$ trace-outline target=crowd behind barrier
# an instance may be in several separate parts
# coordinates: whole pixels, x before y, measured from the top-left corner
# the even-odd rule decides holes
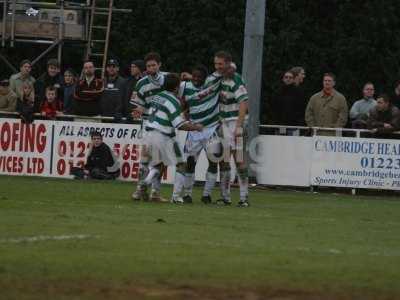
[[[248,206],[248,165],[243,158],[238,159],[235,153],[246,151],[248,143],[244,143],[248,106],[248,96],[246,87],[229,53],[221,51],[214,55],[215,72],[209,75],[206,69],[201,66],[194,67],[191,73],[165,73],[160,71],[161,59],[158,53],[148,53],[143,61],[138,60],[131,62],[129,78],[121,77],[119,62],[114,59],[108,60],[104,79],[96,78],[93,61],[84,62],[80,78],[71,70],[67,70],[61,76],[59,62],[51,58],[47,64],[47,72],[37,80],[31,76],[31,63],[27,59],[20,63],[20,72],[0,81],[0,111],[19,116],[23,123],[31,123],[36,119],[68,121],[82,121],[123,124],[134,124],[142,120],[140,128],[145,134],[147,143],[142,144],[137,191],[131,196],[135,200],[146,200],[147,186],[151,185],[153,198],[160,199],[160,182],[164,166],[173,165],[177,168],[172,199],[173,203],[183,203],[185,196],[191,201],[191,191],[198,154],[203,150],[208,151],[208,144],[214,140],[226,144],[236,167],[240,189],[240,205]],[[318,137],[317,143],[338,143],[348,150],[352,142],[341,140],[355,134],[357,138],[397,139],[400,128],[400,113],[397,107],[400,103],[400,83],[396,85],[393,97],[383,94],[376,97],[373,83],[367,81],[362,91],[362,97],[349,110],[347,98],[336,89],[336,76],[326,72],[322,77],[322,89],[310,97],[305,94],[303,85],[306,75],[304,68],[295,67],[285,72],[282,79],[283,85],[274,99],[274,112],[280,126],[274,128],[267,125],[260,127],[260,132],[275,130],[274,134],[291,136],[305,135],[305,141],[292,140],[303,144],[305,150]],[[219,169],[220,174],[222,202],[230,205],[230,190],[231,168],[229,161],[213,162],[207,154],[208,166],[202,200],[206,204],[212,202],[210,197]],[[175,129],[200,132],[196,134],[189,134],[183,151],[189,151],[186,158],[180,153],[172,163],[164,154],[160,140],[176,143],[173,135]],[[322,179],[318,176],[309,180],[318,184],[345,182],[351,179]],[[161,162],[157,161],[154,154],[148,155],[147,147],[160,148]],[[372,169],[375,165],[375,158],[362,157],[362,168],[368,167],[371,160]],[[391,148],[389,144],[377,140],[378,153],[382,147]],[[313,149],[313,157],[324,157],[319,149]],[[316,164],[313,160],[307,167],[312,171]],[[332,157],[331,162],[335,163],[335,158],[341,161],[349,158]],[[259,172],[265,174],[265,170],[256,165]],[[264,139],[266,145],[274,139]],[[174,146],[174,151],[183,152]],[[318,170],[327,167],[321,165]],[[397,158],[389,158],[396,162]]]
[[[31,64],[29,60],[23,60],[20,64],[20,72],[0,81],[0,111],[15,112],[26,122],[31,122],[33,117],[39,117],[47,119],[53,119],[57,116],[96,116],[100,115],[109,118],[102,118],[111,122],[120,122],[129,123],[133,121],[131,114],[132,108],[130,100],[135,91],[135,84],[146,74],[146,67],[143,60],[134,60],[129,67],[129,74],[126,78],[121,75],[119,63],[114,58],[108,61],[106,69],[106,75],[103,80],[96,78],[94,65],[90,62],[84,63],[80,79],[72,69],[67,69],[61,75],[59,62],[55,59],[50,59],[47,64],[47,72],[36,80],[31,74]],[[331,73],[323,74],[322,90],[309,97],[305,93],[303,87],[306,76],[304,68],[300,67],[294,67],[284,73],[282,80],[282,86],[273,98],[272,108],[275,119],[274,124],[290,126],[298,126],[340,128],[371,129],[382,137],[400,129],[400,81],[395,83],[394,92],[389,92],[390,96],[382,94],[376,97],[373,83],[367,82],[361,91],[362,97],[349,108],[347,99],[335,87],[336,76]]]

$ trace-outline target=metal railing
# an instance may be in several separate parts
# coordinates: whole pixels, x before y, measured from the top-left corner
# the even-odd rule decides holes
[[[278,130],[279,134],[285,135],[290,131],[291,135],[295,136],[300,134],[293,134],[294,131],[298,131],[303,130],[311,133],[311,137],[317,135],[318,131],[330,131],[335,132],[335,136],[342,137],[344,132],[354,133],[355,137],[360,138],[362,133],[371,134],[374,132],[367,129],[337,128],[316,127],[298,126],[274,125],[266,125],[264,124],[259,126],[260,129],[273,129]],[[116,120],[114,117],[104,116],[99,115],[93,116],[89,116],[69,114],[60,114],[54,118],[60,120],[71,119],[70,121],[78,120],[80,121],[84,120],[91,121],[106,121],[111,122]],[[127,122],[131,124],[140,124],[142,119],[136,119],[134,120],[123,117],[117,120],[122,123]],[[9,116],[18,117],[20,114],[17,112],[0,111],[0,117],[4,117]],[[34,114],[35,117],[44,118],[39,112]],[[400,136],[400,130],[392,133]]]
[[[72,119],[68,121],[95,121],[93,122],[107,121],[111,122],[117,120],[113,117],[103,116],[100,115],[92,116],[77,115],[71,114],[61,114],[56,116],[55,115],[55,120],[61,120],[66,121],[66,119]],[[0,118],[11,117],[17,117],[20,115],[18,112],[14,112],[2,111],[0,109]],[[140,124],[142,120],[129,120],[125,117],[121,117],[118,121],[127,122],[129,121],[129,124]],[[39,113],[33,113],[34,117],[36,117],[40,119],[47,119]]]
[[[298,130],[298,131],[302,130],[311,132],[312,137],[313,136],[317,135],[318,131],[328,131],[335,132],[335,136],[339,136],[337,137],[343,136],[344,131],[345,132],[349,132],[354,133],[356,137],[360,137],[361,133],[368,133],[370,134],[374,132],[372,130],[364,129],[341,128],[316,127],[297,126],[275,125],[260,125],[259,128],[262,129],[262,128],[269,129],[275,129],[279,130],[281,134],[285,134],[290,130]],[[400,134],[400,131],[395,131],[397,132],[393,132],[393,134]]]

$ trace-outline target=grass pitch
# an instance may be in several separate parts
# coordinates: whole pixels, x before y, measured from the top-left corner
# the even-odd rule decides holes
[[[206,206],[199,202],[200,189],[195,190],[195,203],[191,205],[179,205],[152,203],[133,203],[130,199],[133,185],[119,182],[79,181],[0,176],[0,299],[400,299],[400,203],[396,198],[358,197],[297,192],[251,191],[250,197],[252,206],[248,208]],[[172,187],[162,189],[165,196],[170,195]],[[238,198],[238,191],[234,191],[234,198]]]

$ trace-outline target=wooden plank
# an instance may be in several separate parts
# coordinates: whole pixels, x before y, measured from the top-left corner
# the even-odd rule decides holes
[[[40,38],[57,39],[59,34],[58,29],[58,24],[54,23],[49,23],[37,22],[33,21],[31,22],[25,21],[23,22],[16,22],[15,27],[15,37],[23,37]],[[68,39],[78,40],[82,41],[85,40],[84,35],[84,29],[83,25],[69,24],[65,24],[64,33],[64,37]],[[8,21],[6,31],[10,32],[12,22]]]

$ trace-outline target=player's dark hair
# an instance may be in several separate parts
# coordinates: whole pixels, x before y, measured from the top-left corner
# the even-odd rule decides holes
[[[157,62],[158,64],[161,63],[161,57],[159,53],[155,52],[151,52],[147,54],[144,58],[145,63],[147,63],[149,61],[153,60]]]
[[[229,52],[225,51],[219,51],[217,52],[216,52],[214,56],[218,58],[221,58],[225,60],[225,62],[229,62],[228,63],[233,61],[232,56]]]
[[[207,69],[204,65],[199,64],[195,66],[192,70],[192,72],[197,71],[201,72],[201,73],[205,79],[206,77],[207,79],[208,74],[208,70]]]
[[[180,84],[180,78],[178,74],[174,73],[170,73],[165,76],[164,87],[165,90],[173,93]]]

